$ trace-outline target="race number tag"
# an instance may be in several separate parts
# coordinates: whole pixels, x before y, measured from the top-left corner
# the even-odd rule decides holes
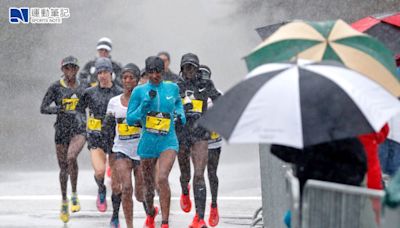
[[[170,115],[167,113],[155,112],[151,112],[147,114],[146,119],[146,123],[145,127],[147,131],[153,133],[157,134],[164,135],[168,134],[170,129],[171,121]]]
[[[203,101],[201,100],[191,100],[191,102],[193,106],[193,108],[188,111],[191,112],[202,113],[203,105]],[[188,103],[188,102],[184,100],[186,99],[182,99],[182,104],[184,104]]]
[[[119,139],[122,140],[126,140],[130,139],[139,138],[140,136],[140,132],[141,128],[133,126],[129,126],[125,123],[118,123],[117,126],[118,131],[119,135]]]
[[[215,132],[211,132],[211,134],[210,138],[213,140],[217,139],[221,136],[219,134]]]
[[[92,131],[101,131],[102,127],[102,123],[101,119],[97,119],[92,117],[89,117],[87,124],[88,129]]]
[[[79,98],[66,98],[62,99],[62,104],[65,108],[65,111],[74,111],[76,108],[77,104],[79,100]]]

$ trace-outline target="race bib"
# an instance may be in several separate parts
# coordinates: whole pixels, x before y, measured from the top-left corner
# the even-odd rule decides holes
[[[87,124],[88,129],[92,131],[101,131],[102,127],[102,123],[101,119],[97,119],[92,117],[89,117]]]
[[[191,112],[202,113],[203,107],[203,101],[201,100],[191,100],[191,102],[193,106],[194,107],[190,110],[188,111]],[[182,100],[182,104],[185,104],[185,102],[183,98]]]
[[[217,139],[221,136],[219,134],[215,132],[211,132],[211,134],[210,138],[213,140]]]
[[[145,127],[148,132],[164,135],[168,134],[170,127],[171,123],[171,119],[169,114],[167,113],[154,112],[150,112],[146,117],[146,123]]]
[[[79,103],[79,98],[66,98],[62,99],[62,104],[65,108],[65,111],[74,111],[76,108],[78,101]]]
[[[121,140],[125,140],[129,139],[138,138],[140,137],[140,132],[141,128],[133,126],[130,126],[125,123],[118,123],[117,126],[118,131],[119,135],[119,137]]]

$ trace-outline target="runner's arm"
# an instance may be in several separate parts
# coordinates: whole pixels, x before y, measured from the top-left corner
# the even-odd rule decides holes
[[[129,126],[134,126],[136,123],[141,121],[143,116],[145,113],[145,109],[148,108],[149,104],[149,99],[142,98],[141,94],[140,94],[142,91],[135,88],[132,92],[131,98],[130,98],[128,106],[126,121]]]
[[[176,99],[175,104],[175,113],[177,114],[177,118],[179,118],[182,125],[186,124],[186,120],[184,108],[183,108],[181,96],[179,92],[179,87],[176,87],[175,91],[175,95],[174,95]]]
[[[54,88],[55,87],[51,86],[46,93],[43,99],[41,104],[40,111],[43,114],[57,114],[60,112],[61,108],[62,107],[54,106],[50,106],[55,100],[55,95]]]
[[[85,128],[86,124],[86,109],[88,106],[89,94],[88,96],[87,90],[86,90],[81,98],[80,98],[78,103],[76,107],[76,118],[78,122],[79,126]]]
[[[209,80],[209,97],[213,100],[211,101],[215,101],[218,97],[222,95],[215,87],[213,81],[211,80]]]
[[[103,135],[105,139],[109,142],[113,142],[115,135],[116,122],[115,117],[114,105],[112,104],[112,100],[110,100],[107,107],[106,115],[104,119],[102,129],[104,129]]]

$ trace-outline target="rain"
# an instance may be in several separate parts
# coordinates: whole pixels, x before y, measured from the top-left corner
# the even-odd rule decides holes
[[[347,22],[352,22],[367,15],[400,10],[400,1],[396,0],[260,0],[221,0],[189,1],[181,0],[127,1],[81,1],[77,0],[65,1],[21,1],[1,0],[0,5],[0,67],[1,71],[0,88],[1,103],[0,112],[0,145],[2,146],[0,168],[0,196],[12,194],[8,188],[15,188],[18,194],[26,194],[20,189],[26,186],[36,192],[28,194],[59,194],[58,184],[50,193],[45,191],[46,181],[56,184],[58,167],[55,153],[53,124],[56,116],[41,115],[39,111],[41,101],[49,85],[61,77],[60,64],[62,58],[69,55],[76,56],[82,69],[86,62],[96,57],[96,42],[101,37],[110,37],[113,43],[112,59],[124,65],[129,62],[137,64],[140,68],[144,67],[144,58],[164,50],[171,54],[171,69],[177,73],[181,56],[188,52],[196,53],[200,57],[200,62],[208,65],[212,70],[212,79],[219,90],[226,91],[244,78],[247,72],[243,58],[261,41],[254,29],[265,25],[293,19],[324,20],[341,18]],[[220,191],[228,193],[224,196],[249,195],[261,198],[258,145],[253,144],[237,145],[224,144],[220,162]],[[48,25],[28,24],[13,25],[8,22],[8,7],[66,7],[70,9],[70,18],[63,19],[63,24]],[[230,221],[238,226],[248,227],[253,213],[261,204],[261,199],[248,206],[247,213],[242,215],[232,214],[232,217],[245,217],[244,221],[229,220],[220,227],[234,227],[229,225]],[[89,153],[85,146],[78,159],[80,169],[92,172]],[[95,182],[91,179],[84,183],[78,181],[79,189],[94,188]],[[19,182],[25,173],[34,172],[30,181]],[[53,216],[59,205],[53,202]],[[45,214],[43,220],[51,222],[50,216]],[[242,170],[251,170],[247,175]],[[236,186],[244,183],[245,187]],[[94,190],[86,194],[94,194]]]

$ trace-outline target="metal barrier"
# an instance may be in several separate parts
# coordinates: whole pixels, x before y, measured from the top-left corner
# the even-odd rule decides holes
[[[300,228],[300,187],[299,180],[293,175],[293,171],[291,169],[286,172],[285,178],[286,182],[286,190],[289,197],[291,216],[291,228]]]
[[[399,228],[400,226],[400,207],[396,209],[392,209],[386,208],[384,210],[383,219],[382,224],[383,222],[383,228]]]
[[[262,195],[262,209],[263,223],[265,228],[285,228],[283,221],[283,217],[285,213],[289,207],[289,201],[287,198],[285,191],[285,174],[288,167],[286,163],[283,162],[279,159],[270,153],[270,145],[264,144],[259,144],[260,164]]]
[[[381,200],[384,195],[383,191],[367,189],[365,188],[340,184],[315,180],[308,180],[304,188],[302,203],[301,220],[301,228],[358,228],[380,227],[379,214],[377,219],[374,210],[380,211],[380,205]]]

